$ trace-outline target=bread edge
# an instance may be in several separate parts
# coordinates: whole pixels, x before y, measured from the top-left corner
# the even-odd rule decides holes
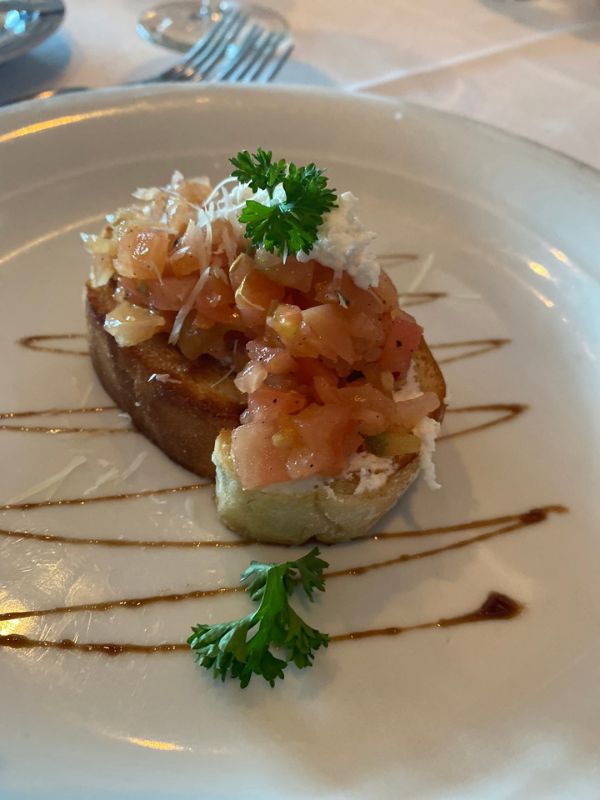
[[[215,469],[211,457],[217,435],[224,428],[232,428],[239,424],[239,417],[245,404],[231,401],[227,395],[211,388],[224,374],[224,368],[213,362],[191,364],[176,348],[167,344],[165,336],[129,347],[122,347],[104,328],[105,316],[115,306],[110,287],[95,289],[88,286],[86,293],[86,317],[90,355],[94,369],[103,387],[119,407],[129,414],[135,427],[175,462],[203,478],[215,478]],[[162,372],[165,360],[175,381],[164,383],[151,378],[153,373]]]
[[[325,485],[316,479],[314,487],[300,492],[290,492],[277,489],[244,490],[237,476],[231,452],[231,430],[222,430],[216,440],[213,458],[216,469],[216,500],[218,515],[224,524],[244,538],[259,542],[290,545],[299,545],[311,539],[328,544],[364,537],[375,523],[395,505],[419,473],[419,454],[396,459],[396,470],[381,488],[357,495],[353,493],[358,481],[336,479]],[[430,416],[441,423],[445,412],[446,385],[442,374],[427,344],[423,341],[413,360],[418,379],[423,391],[434,391],[440,399],[440,406]]]

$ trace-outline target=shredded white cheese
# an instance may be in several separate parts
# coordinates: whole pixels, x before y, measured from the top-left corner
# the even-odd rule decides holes
[[[210,274],[210,268],[206,267],[201,273],[199,278],[190,291],[185,301],[176,316],[168,341],[169,344],[176,344],[178,340],[184,322],[188,314],[191,310],[198,295],[204,286]]]
[[[343,479],[347,479],[358,475],[359,479],[359,483],[354,491],[354,495],[360,495],[366,492],[371,492],[376,491],[383,487],[389,477],[395,472],[395,465],[393,459],[389,458],[382,458],[370,453],[364,452],[354,453],[347,467],[341,477]]]
[[[148,454],[147,451],[143,451],[135,457],[131,463],[121,474],[120,478],[123,482],[129,478],[135,471],[137,471],[142,463],[146,458]]]
[[[49,493],[46,499],[52,498],[57,490],[67,477],[76,469],[86,462],[87,458],[83,454],[73,458],[70,463],[61,470],[39,483],[31,487],[20,494],[12,497],[7,501],[7,505],[11,505],[21,503],[48,489]]]
[[[376,236],[373,232],[366,230],[356,215],[357,198],[350,192],[344,192],[339,196],[338,207],[325,214],[318,232],[317,240],[309,254],[300,253],[296,256],[301,263],[313,259],[331,268],[338,274],[346,270],[358,287],[365,289],[378,284],[381,269],[371,245]]]
[[[96,481],[83,492],[83,496],[89,496],[99,488],[105,484],[119,478],[119,470],[113,466],[113,467],[98,477]]]
[[[421,440],[419,455],[420,467],[427,485],[432,489],[442,488],[436,479],[435,466],[433,459],[435,451],[435,441],[439,433],[440,425],[437,421],[429,417],[424,417],[411,432]],[[415,362],[411,362],[405,382],[401,388],[393,393],[394,402],[408,401],[420,397],[423,393],[416,376]]]
[[[435,451],[435,442],[440,430],[440,423],[430,417],[424,417],[412,431],[421,441],[421,445],[419,455],[420,467],[427,485],[432,489],[440,489],[441,485],[437,482],[436,477],[435,465],[433,459],[433,455]]]
[[[152,373],[149,377],[147,382],[156,381],[160,383],[166,383],[179,384],[183,381],[173,378],[167,373]]]

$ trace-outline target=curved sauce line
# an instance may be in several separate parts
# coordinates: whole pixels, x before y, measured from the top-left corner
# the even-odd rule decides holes
[[[220,549],[229,549],[245,547],[257,543],[246,539],[226,540],[203,539],[199,540],[126,539],[120,538],[87,538],[57,534],[41,533],[24,530],[0,529],[0,538],[10,538],[56,544],[99,546],[121,548],[189,549],[211,548]]]
[[[529,406],[521,403],[494,403],[490,404],[486,404],[456,407],[450,407],[446,409],[446,414],[455,413],[453,414],[499,412],[499,416],[486,422],[466,427],[457,431],[441,435],[438,439],[438,442],[454,438],[486,429],[511,421],[528,410]]]
[[[23,433],[40,433],[53,435],[64,434],[138,434],[140,432],[133,428],[123,428],[101,427],[94,428],[82,427],[70,427],[38,426],[14,425],[0,424],[0,431],[3,432],[9,431]]]
[[[0,425],[0,431],[9,431],[25,433],[70,434],[92,434],[139,433],[134,427],[112,427],[108,426],[98,427],[46,426],[17,425],[4,423]],[[13,420],[34,417],[33,418],[60,415],[91,414],[99,414],[119,410],[118,406],[110,405],[109,406],[62,408],[54,408],[38,410],[0,412],[0,420]]]
[[[445,628],[464,624],[496,620],[505,620],[512,619],[520,615],[524,610],[524,605],[504,594],[494,591],[489,593],[486,599],[479,608],[474,611],[452,617],[441,618],[435,621],[426,622],[408,626],[396,626],[384,628],[376,628],[335,635],[329,638],[330,643],[346,641],[355,641],[361,639],[382,636],[396,636],[413,631],[435,628]]]
[[[501,348],[512,342],[512,340],[505,338],[486,338],[482,339],[477,339],[437,343],[429,345],[430,349],[434,351],[445,349],[470,348],[466,352],[455,355],[442,358],[436,358],[438,365],[444,365],[471,358],[488,353]]]
[[[134,492],[86,497],[66,498],[53,500],[35,501],[0,505],[0,512],[10,510],[27,510],[41,508],[79,505],[81,506],[94,503],[138,499],[144,497],[187,492],[213,486],[213,482],[204,482],[172,487]]]
[[[436,620],[412,625],[360,630],[331,636],[328,641],[333,644],[348,641],[356,641],[364,638],[397,636],[419,630],[447,628],[471,623],[512,619],[521,614],[525,608],[522,604],[504,594],[497,592],[490,592],[484,602],[473,611],[452,617],[442,617]],[[189,645],[183,642],[154,644],[77,642],[71,639],[53,640],[37,639],[18,634],[0,635],[0,647],[19,649],[38,648],[95,653],[111,656],[126,654],[146,654],[151,655],[160,653],[189,652]]]
[[[569,510],[563,505],[554,505],[534,509],[516,516],[516,520],[493,530],[478,535],[474,537],[462,539],[450,544],[414,553],[404,554],[393,558],[371,563],[324,573],[327,578],[349,576],[357,576],[375,570],[399,564],[432,557],[448,551],[457,550],[498,537],[513,533],[527,527],[545,521],[550,513],[565,513]]]
[[[403,262],[418,261],[421,257],[418,253],[410,252],[401,252],[397,253],[389,253],[376,255],[378,260],[384,262]]]
[[[33,433],[59,434],[138,433],[133,427],[92,427],[49,426],[13,425],[14,424],[0,424],[0,431],[7,431]],[[105,406],[65,408],[54,408],[38,410],[0,412],[0,420],[11,420],[61,415],[90,414],[100,414],[112,411],[118,411],[120,407],[113,405]]]
[[[64,347],[56,346],[42,343],[46,342],[72,340],[82,340],[87,341],[87,334],[79,333],[60,333],[58,334],[32,335],[23,337],[17,340],[18,344],[27,349],[35,351],[49,353],[65,355],[89,356],[89,350],[75,350]]]
[[[229,549],[264,544],[256,541],[247,539],[225,540],[204,539],[196,540],[97,538],[88,538],[23,530],[0,529],[0,537],[34,541],[57,544],[100,546],[123,548],[195,549],[204,547]],[[420,529],[412,529],[393,532],[376,532],[361,538],[360,541],[370,540],[374,541],[448,534],[501,525],[522,520],[525,515],[530,515],[532,511],[522,513],[486,518],[482,518],[468,522]],[[550,505],[542,508],[546,512],[561,512],[567,510],[561,505]],[[333,547],[333,544],[320,543],[325,547]],[[128,499],[127,495],[118,499]],[[279,546],[287,548],[288,544]],[[273,546],[270,542],[267,546]]]
[[[0,614],[0,621],[38,617],[43,617],[52,615],[77,613],[82,611],[103,612],[118,608],[137,608],[161,602],[174,603],[196,599],[204,599],[217,596],[236,593],[245,591],[244,587],[240,585],[235,586],[193,590],[183,593],[176,593],[156,595],[133,598],[124,598],[113,600],[70,605],[66,606],[58,606],[46,609],[28,610]]]
[[[435,556],[447,551],[460,549],[501,536],[509,534],[546,520],[550,513],[564,513],[568,510],[563,506],[553,505],[535,509],[509,517],[510,522],[488,532],[445,545],[415,553],[399,555],[393,558],[338,570],[333,570],[323,573],[326,579],[341,577],[355,577],[374,570]],[[124,598],[112,600],[39,609],[0,613],[0,621],[74,613],[83,611],[102,612],[121,607],[136,608],[152,604],[168,602],[170,603],[201,599],[243,591],[243,587],[239,585],[234,586],[206,588],[171,594],[158,594],[133,598]],[[487,525],[497,524],[498,520],[485,521]],[[466,523],[467,528],[471,526],[477,523]],[[508,519],[500,516],[499,520]]]
[[[402,298],[402,307],[405,308],[410,306],[423,305],[448,297],[448,292],[424,292],[399,292],[399,297]],[[405,301],[404,298],[408,298],[408,301]]]
[[[119,407],[114,405],[104,406],[78,407],[73,408],[55,407],[47,409],[28,411],[20,411],[0,412],[0,420],[9,419],[15,419],[29,417],[33,417],[61,415],[101,413],[112,411],[118,411]]]

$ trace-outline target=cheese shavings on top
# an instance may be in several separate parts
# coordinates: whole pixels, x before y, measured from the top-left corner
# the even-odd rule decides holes
[[[364,227],[356,215],[357,199],[351,192],[345,192],[340,195],[338,205],[325,215],[322,224],[318,229],[317,240],[309,254],[297,253],[298,261],[305,262],[313,259],[339,273],[346,271],[358,287],[365,290],[378,284],[381,268],[371,247],[375,234]]]

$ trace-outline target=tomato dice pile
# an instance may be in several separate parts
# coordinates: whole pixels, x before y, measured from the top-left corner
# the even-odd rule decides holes
[[[366,438],[390,431],[408,432],[440,403],[432,392],[411,400],[395,402],[394,392],[406,377],[413,354],[421,342],[422,330],[413,317],[399,308],[397,292],[388,276],[382,271],[378,285],[367,290],[357,287],[347,273],[338,274],[316,262],[299,263],[293,256],[268,266],[244,252],[229,265],[224,254],[214,255],[208,267],[194,269],[189,254],[168,246],[166,233],[157,230],[155,237],[139,229],[121,238],[116,263],[117,294],[131,303],[155,310],[165,319],[165,330],[171,331],[183,307],[186,319],[180,320],[176,344],[189,359],[209,355],[233,364],[238,389],[247,395],[247,408],[232,436],[232,453],[242,485],[250,489],[312,476],[336,476],[344,470],[353,454],[367,446]]]

